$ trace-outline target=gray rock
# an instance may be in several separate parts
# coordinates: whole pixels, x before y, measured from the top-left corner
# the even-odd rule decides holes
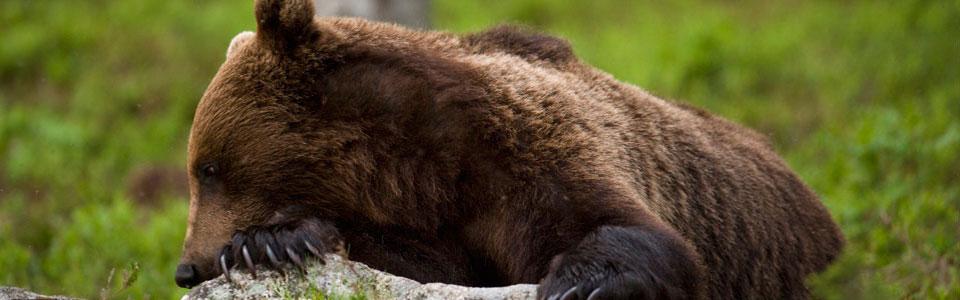
[[[65,300],[76,299],[72,298],[63,296],[50,296],[37,294],[20,288],[14,287],[4,287],[0,286],[0,300],[27,299],[33,299],[56,300]]]
[[[430,19],[431,5],[430,0],[314,0],[317,15],[324,16],[351,16],[380,21],[395,23],[414,28],[431,28]]]
[[[361,296],[365,299],[506,299],[514,300],[535,299],[536,285],[526,284],[492,288],[474,288],[438,283],[421,284],[413,280],[388,274],[371,268],[363,264],[346,260],[336,255],[327,255],[324,259],[327,264],[310,263],[305,274],[291,270],[285,275],[270,271],[259,271],[256,279],[246,272],[238,270],[231,271],[232,284],[222,276],[206,282],[192,289],[182,300],[196,299],[350,299],[354,296]]]

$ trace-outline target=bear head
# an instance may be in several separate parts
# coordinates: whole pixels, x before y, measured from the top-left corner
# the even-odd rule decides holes
[[[177,278],[184,272],[193,274],[194,281],[182,285],[191,286],[219,275],[216,256],[235,232],[250,226],[280,222],[307,215],[334,221],[351,220],[431,231],[443,216],[451,216],[448,191],[458,175],[459,155],[465,146],[462,113],[472,99],[484,96],[480,77],[468,66],[443,58],[442,52],[457,48],[458,39],[450,35],[432,34],[413,43],[404,42],[422,34],[395,26],[341,18],[315,19],[311,0],[261,0],[256,2],[257,31],[238,34],[230,44],[226,59],[199,102],[190,133],[188,151],[190,202],[188,226]]]

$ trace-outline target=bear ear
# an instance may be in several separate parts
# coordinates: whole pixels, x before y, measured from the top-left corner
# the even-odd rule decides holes
[[[257,22],[257,38],[262,42],[278,50],[289,50],[305,42],[316,35],[317,30],[312,23],[315,11],[312,0],[255,0],[255,14]]]
[[[240,47],[246,44],[251,38],[256,35],[252,32],[248,31],[244,31],[235,36],[231,41],[227,50],[226,55],[227,58],[231,57]]]

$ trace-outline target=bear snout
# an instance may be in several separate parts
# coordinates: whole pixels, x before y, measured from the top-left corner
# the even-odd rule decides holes
[[[191,288],[197,285],[201,282],[199,275],[194,264],[178,264],[175,274],[175,281],[178,286],[185,288]]]

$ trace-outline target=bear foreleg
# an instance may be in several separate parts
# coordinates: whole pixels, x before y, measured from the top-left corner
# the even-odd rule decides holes
[[[548,275],[542,281],[538,291],[541,299],[695,299],[702,298],[701,278],[702,274],[696,255],[675,232],[650,226],[603,226],[588,235],[574,248],[553,258]]]

